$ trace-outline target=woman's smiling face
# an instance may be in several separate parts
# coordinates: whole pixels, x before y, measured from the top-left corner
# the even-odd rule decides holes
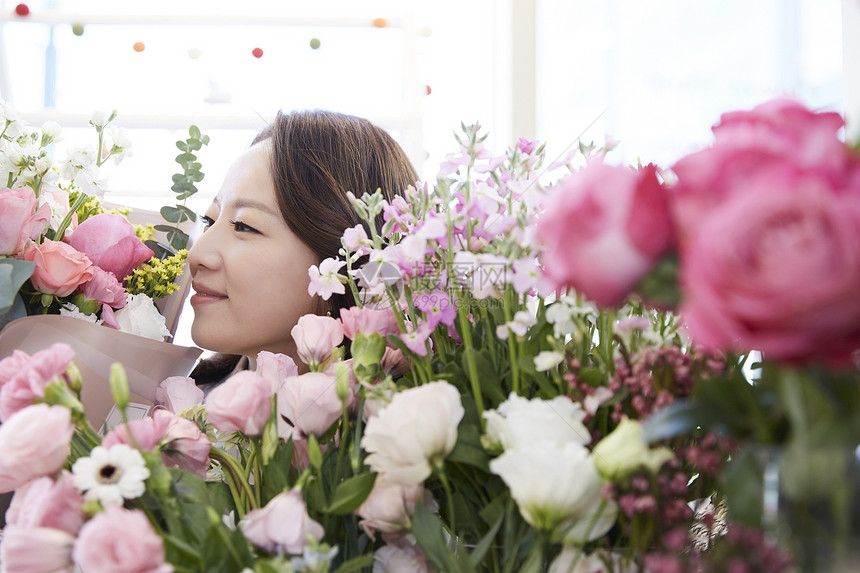
[[[300,316],[314,311],[315,303],[307,291],[309,281],[308,268],[319,262],[313,251],[290,230],[279,211],[269,164],[271,141],[265,140],[253,146],[231,166],[218,195],[205,213],[206,229],[190,250],[188,257],[195,294],[190,298],[195,314],[191,330],[193,341],[201,347],[218,352],[254,356],[263,350],[285,354],[295,358],[295,348],[290,332]]]

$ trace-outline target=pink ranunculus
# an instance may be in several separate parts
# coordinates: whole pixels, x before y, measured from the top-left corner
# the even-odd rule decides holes
[[[86,255],[67,244],[62,242],[46,240],[41,244],[31,244],[24,252],[24,260],[35,262],[36,266],[30,279],[34,287],[42,293],[53,294],[61,297],[70,295],[81,285],[91,280],[95,272],[92,262]]]
[[[120,282],[141,264],[154,256],[154,252],[139,240],[132,225],[123,215],[103,213],[89,218],[79,225],[71,235],[69,242],[73,247],[86,254],[95,265],[113,274]]]
[[[164,406],[170,411],[177,414],[190,407],[198,404],[202,404],[205,396],[203,390],[198,387],[192,378],[180,376],[173,376],[167,378],[161,382],[156,390],[156,402]]]
[[[271,412],[270,399],[273,394],[270,381],[253,371],[242,371],[232,376],[209,393],[204,401],[209,421],[219,430],[227,434],[239,431],[249,436],[260,436]]]
[[[9,256],[16,257],[23,251],[27,241],[39,237],[46,229],[51,216],[50,206],[46,204],[37,209],[38,200],[32,190],[28,188],[20,188],[14,189],[2,188],[0,192],[0,256]]]
[[[73,485],[71,474],[64,472],[56,481],[48,477],[41,477],[26,484],[16,490],[5,516],[6,523],[24,527],[46,527],[61,530],[73,535],[77,534],[84,521],[83,498],[81,494]]]
[[[156,410],[152,417],[160,424],[167,423],[163,436],[162,456],[166,467],[177,467],[205,478],[210,462],[209,453],[212,445],[208,438],[198,427],[194,422],[180,417],[163,410]]]
[[[127,292],[123,286],[114,275],[96,266],[94,269],[94,275],[89,281],[82,286],[81,290],[86,300],[93,300],[117,309],[124,307],[127,302]]]
[[[62,468],[70,452],[70,442],[74,429],[70,410],[61,406],[49,406],[45,404],[36,404],[25,408],[0,424],[0,451],[4,452],[0,460],[0,493],[9,492],[36,478],[54,475]]]
[[[393,310],[389,308],[352,307],[340,311],[340,320],[346,337],[353,340],[358,331],[368,335],[376,333],[384,337],[388,334],[399,333],[399,328]]]
[[[362,519],[358,524],[374,541],[376,532],[386,534],[394,534],[385,537],[386,541],[391,542],[397,539],[396,535],[408,530],[411,524],[411,519],[414,514],[416,502],[432,503],[432,495],[421,485],[406,486],[388,481],[382,476],[377,476],[373,489],[368,497],[355,512]]]
[[[15,413],[30,405],[37,399],[44,397],[46,387],[54,379],[63,376],[76,354],[69,345],[62,343],[55,343],[50,348],[39,351],[30,356],[22,351],[15,350],[12,355],[0,361],[0,421],[4,422]]]
[[[75,536],[65,531],[46,527],[27,527],[11,524],[4,527],[2,539],[0,543],[0,570],[5,572],[28,573],[71,573],[75,570],[72,558],[73,547],[75,543]]]
[[[288,379],[278,393],[278,414],[292,422],[292,426],[304,437],[312,434],[318,437],[323,435],[342,414],[342,404],[337,395],[335,377],[329,374],[312,372]]]
[[[260,351],[256,358],[256,373],[269,381],[271,385],[271,392],[273,393],[279,390],[287,378],[298,375],[298,369],[293,359],[288,355],[266,351]]]
[[[310,535],[321,541],[324,534],[324,527],[309,517],[300,490],[291,490],[279,494],[270,500],[265,507],[250,511],[239,524],[246,538],[255,545],[272,554],[283,552],[290,554],[301,554],[307,542],[307,536]]]
[[[334,348],[340,345],[344,337],[343,325],[337,320],[328,316],[323,316],[308,314],[299,318],[296,325],[291,329],[291,335],[296,345],[298,357],[308,365],[322,363],[330,356]]]
[[[656,169],[652,164],[636,170],[618,166],[611,166],[599,161],[594,161],[562,181],[545,203],[537,223],[536,234],[543,247],[542,263],[547,277],[557,287],[572,287],[600,306],[613,306],[621,303],[657,259],[669,249],[673,234],[666,194],[656,177]]]
[[[85,573],[171,573],[174,569],[164,561],[165,557],[163,540],[153,529],[145,514],[139,510],[127,510],[119,506],[112,505],[88,521],[82,528],[73,550],[73,560]]]
[[[819,358],[837,362],[847,362],[852,351],[860,346],[860,198],[856,192],[842,194],[833,192],[828,182],[814,175],[798,173],[792,165],[764,170],[756,177],[748,178],[743,189],[699,221],[699,228],[681,257],[681,277],[685,298],[681,312],[694,343],[705,347],[762,351],[769,358],[791,362]]]

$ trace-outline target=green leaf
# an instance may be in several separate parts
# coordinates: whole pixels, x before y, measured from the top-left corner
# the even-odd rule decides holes
[[[176,205],[175,207],[165,206],[160,209],[160,213],[165,220],[174,223],[180,223],[186,221],[194,221],[196,218],[196,213],[190,209],[182,205]]]
[[[336,569],[334,573],[354,573],[373,566],[374,556],[372,552],[352,559],[343,563]]]
[[[458,462],[478,468],[485,472],[489,472],[489,457],[481,445],[480,438],[480,429],[474,425],[462,423],[458,429],[458,437],[456,445],[446,460],[453,462]]]
[[[189,128],[189,134],[192,139],[199,140],[201,136],[201,133],[199,128],[195,125],[191,125]]]
[[[191,185],[191,189],[189,189],[177,195],[177,200],[184,200],[193,195],[197,192],[197,188],[195,186]]]
[[[175,161],[180,164],[189,163],[194,161],[198,158],[194,154],[189,152],[185,152],[175,157]]]
[[[176,145],[179,150],[184,152],[188,152],[188,147],[186,143],[182,141],[176,141]]]
[[[470,554],[469,557],[469,562],[476,567],[480,564],[490,547],[503,522],[504,515],[500,515],[494,525],[478,543]]]
[[[2,259],[0,262],[0,315],[5,314],[13,305],[18,292],[21,287],[29,278],[32,275],[36,265],[32,262],[15,259]]]
[[[377,474],[368,472],[346,479],[337,486],[332,497],[330,504],[322,511],[336,515],[347,515],[353,513],[367,498],[372,490]]]
[[[316,437],[311,433],[308,437],[308,452],[309,462],[312,467],[318,471],[319,471],[322,465],[322,456],[319,444]]]
[[[176,183],[171,186],[171,190],[176,193],[188,193],[189,191],[196,192],[196,188],[192,183],[186,182],[182,182]]]
[[[453,567],[451,555],[443,535],[444,525],[439,517],[435,515],[422,503],[416,503],[412,524],[412,532],[418,543],[437,568],[441,571],[451,571]]]

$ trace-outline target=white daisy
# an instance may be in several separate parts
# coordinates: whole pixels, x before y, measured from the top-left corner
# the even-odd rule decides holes
[[[123,499],[133,499],[143,494],[145,490],[144,480],[148,478],[150,473],[140,452],[126,444],[116,444],[109,448],[98,446],[91,451],[90,456],[77,459],[72,468],[74,486],[85,493],[85,500],[93,499],[99,501],[103,506],[123,504]]]

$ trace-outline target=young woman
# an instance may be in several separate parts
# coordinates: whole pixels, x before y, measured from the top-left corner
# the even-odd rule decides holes
[[[349,293],[325,301],[308,295],[308,268],[326,258],[337,256],[343,231],[362,222],[348,200],[347,191],[357,196],[380,189],[388,201],[417,181],[418,176],[403,150],[386,132],[365,119],[333,112],[316,110],[277,115],[274,122],[257,136],[249,149],[232,165],[218,194],[202,218],[207,228],[189,251],[188,259],[192,276],[194,318],[191,337],[198,346],[220,353],[213,359],[201,363],[192,375],[199,384],[218,380],[235,368],[242,355],[252,360],[262,350],[289,355],[295,359],[295,345],[289,333],[300,316],[309,313],[338,315],[341,308],[352,306]]]

